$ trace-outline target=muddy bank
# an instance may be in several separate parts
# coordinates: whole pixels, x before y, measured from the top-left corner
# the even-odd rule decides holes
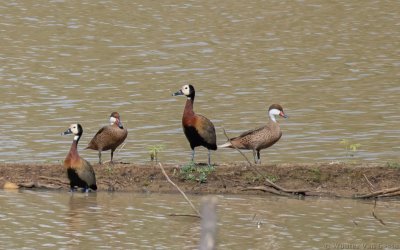
[[[227,163],[217,165],[213,171],[208,170],[204,174],[194,169],[189,172],[182,173],[181,166],[164,164],[164,168],[172,180],[185,192],[195,194],[257,194],[264,195],[275,189],[265,182],[264,175],[273,183],[297,194],[309,195],[351,197],[355,195],[367,194],[379,190],[400,187],[400,169],[398,165],[362,163],[323,163],[264,165],[250,167],[245,163]],[[94,165],[99,191],[159,192],[177,193],[176,189],[168,183],[157,164],[136,164],[99,165]],[[65,171],[61,165],[55,164],[1,164],[0,169],[0,187],[29,188],[39,188],[58,189],[67,191],[69,187]],[[203,166],[195,166],[200,168],[207,169]]]

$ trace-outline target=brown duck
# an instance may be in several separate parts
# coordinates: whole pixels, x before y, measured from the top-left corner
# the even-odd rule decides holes
[[[269,114],[270,122],[265,126],[245,132],[237,137],[231,139],[226,143],[218,147],[225,148],[229,148],[248,149],[253,151],[253,155],[255,163],[261,163],[260,154],[260,150],[270,147],[274,144],[281,138],[282,134],[279,124],[274,117],[278,115],[282,117],[287,118],[287,116],[284,112],[282,107],[278,104],[274,104],[269,107]]]
[[[123,127],[120,116],[118,112],[112,112],[110,116],[110,125],[102,127],[96,134],[93,138],[89,143],[86,149],[98,150],[99,164],[102,164],[101,157],[101,152],[106,151],[111,149],[111,163],[113,163],[113,155],[116,148],[123,143],[126,138],[128,134],[127,129]]]
[[[215,128],[212,122],[204,116],[196,114],[193,110],[193,107],[195,95],[195,88],[191,85],[184,85],[180,90],[173,94],[173,96],[178,96],[185,95],[187,98],[182,118],[182,124],[185,135],[190,144],[192,151],[192,156],[191,160],[193,163],[195,152],[195,147],[200,146],[205,146],[208,150],[208,165],[211,165],[211,155],[210,150],[217,150]]]
[[[88,192],[89,188],[93,190],[97,190],[95,174],[94,170],[90,163],[81,157],[79,156],[77,147],[79,140],[83,134],[83,130],[81,124],[73,124],[62,134],[74,134],[74,138],[69,152],[64,161],[64,166],[67,172],[68,177],[70,182],[70,188],[71,192],[75,190],[76,187],[81,188],[86,192]]]

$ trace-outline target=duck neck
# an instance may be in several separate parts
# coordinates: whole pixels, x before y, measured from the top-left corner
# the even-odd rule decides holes
[[[194,101],[194,96],[190,97],[187,97],[186,106],[185,104],[184,112],[184,116],[193,115],[194,115],[193,107]]]
[[[78,144],[80,137],[81,136],[74,136],[74,140],[73,141],[70,149],[69,154],[71,157],[72,158],[79,157],[78,150]]]
[[[277,121],[275,117],[276,116],[270,113],[269,115],[270,119],[273,123],[277,123]]]

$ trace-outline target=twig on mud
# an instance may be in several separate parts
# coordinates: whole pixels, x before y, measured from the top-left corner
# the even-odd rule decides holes
[[[371,192],[375,191],[375,187],[374,186],[369,180],[365,174],[363,174],[364,177],[368,184],[369,184],[370,188],[369,187],[370,192]]]
[[[252,165],[252,164],[243,152],[241,152],[241,150],[236,147],[237,146],[232,145],[234,149],[236,149],[246,160],[251,167]],[[228,140],[230,143],[231,141],[231,140],[227,134],[224,128],[223,127],[223,131],[225,136]]]
[[[377,203],[377,198],[375,198],[374,203],[374,205],[372,213],[373,217],[381,223],[382,225],[386,225],[383,221],[382,219],[378,218],[376,214],[375,215],[375,211]]]
[[[387,197],[399,195],[400,189],[400,187],[394,187],[396,188],[391,188],[375,191],[368,194],[362,195],[355,195],[354,198],[357,199],[363,199],[379,197]]]
[[[286,189],[274,184],[273,188],[269,188],[265,186],[249,187],[242,189],[243,191],[250,190],[258,190],[284,196],[301,195],[302,195],[306,196],[308,191],[309,190],[302,190],[304,189],[296,190]]]
[[[124,147],[126,144],[126,142],[124,142],[121,147],[119,147],[116,153],[118,154]]]
[[[182,195],[192,208],[196,213],[199,218],[201,218],[200,212],[199,212],[193,204],[188,198],[184,192],[171,180],[165,171],[161,163],[159,163],[160,169],[161,167],[162,172],[166,178],[168,182],[176,188]]]
[[[273,187],[279,191],[285,192],[286,193],[297,194],[306,195],[304,194],[310,190],[302,189],[296,190],[290,189],[286,189],[274,183],[267,178],[264,180]]]
[[[261,191],[272,193],[278,195],[286,196],[290,196],[290,194],[283,192],[279,192],[281,191],[271,188],[269,188],[265,186],[259,186],[255,187],[247,187],[242,189],[242,191],[252,190],[256,190]]]

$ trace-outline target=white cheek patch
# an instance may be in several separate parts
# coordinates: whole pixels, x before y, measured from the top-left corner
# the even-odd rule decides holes
[[[114,117],[110,117],[109,121],[111,126],[112,125],[116,122],[117,119]]]
[[[79,139],[79,136],[77,135],[75,135],[74,138],[75,141]]]
[[[272,109],[271,111],[270,109],[270,114],[275,115],[280,115],[280,113],[281,111],[277,109]]]
[[[187,96],[190,94],[190,89],[188,85],[186,85],[182,87],[182,93]]]
[[[71,130],[73,133],[73,134],[77,134],[78,132],[78,131],[77,127],[72,127]]]

